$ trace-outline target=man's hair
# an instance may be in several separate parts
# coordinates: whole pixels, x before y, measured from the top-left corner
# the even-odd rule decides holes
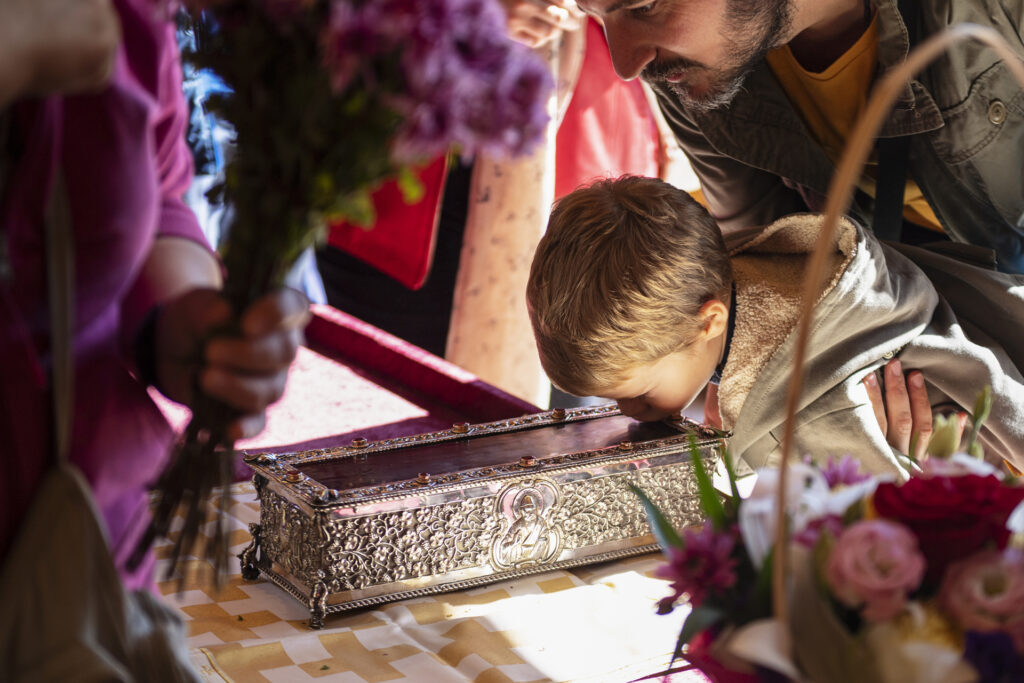
[[[602,180],[574,191],[557,202],[533,260],[527,290],[527,304],[542,364],[552,382],[564,391],[587,396],[621,383],[630,370],[657,360],[694,342],[699,331],[698,312],[705,303],[715,298],[727,302],[732,282],[732,268],[719,228],[705,210],[685,192],[657,179],[626,176],[613,180]]]

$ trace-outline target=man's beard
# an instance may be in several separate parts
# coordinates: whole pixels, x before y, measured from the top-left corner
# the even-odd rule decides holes
[[[735,57],[732,65],[716,68],[697,61],[680,57],[646,65],[641,75],[643,80],[673,92],[686,110],[706,112],[728,105],[740,91],[746,78],[767,52],[779,46],[790,29],[792,14],[792,0],[729,0],[726,16],[727,25],[734,27],[733,35],[750,36],[745,40],[729,40],[731,52]],[[691,87],[694,83],[694,77],[708,79],[705,92],[695,93]],[[667,77],[684,73],[681,82],[673,83]]]

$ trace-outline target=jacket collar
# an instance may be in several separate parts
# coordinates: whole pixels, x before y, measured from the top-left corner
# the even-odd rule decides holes
[[[835,166],[807,130],[800,115],[790,102],[765,61],[761,60],[747,77],[743,89],[727,108],[706,112],[696,112],[689,114],[712,146],[720,153],[746,164],[775,174],[825,196]],[[882,126],[879,137],[892,137],[922,133],[943,127],[943,121],[938,107],[923,85],[916,79],[910,82],[898,98],[892,113]],[[909,50],[909,37],[906,26],[894,0],[877,0],[879,35],[877,82],[886,72],[905,60]]]

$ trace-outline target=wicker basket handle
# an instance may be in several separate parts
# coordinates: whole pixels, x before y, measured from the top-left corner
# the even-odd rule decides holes
[[[787,568],[786,540],[785,493],[787,486],[788,464],[793,445],[794,419],[798,399],[802,391],[808,339],[817,295],[822,288],[828,256],[841,216],[848,208],[855,185],[860,176],[883,120],[907,82],[918,72],[956,43],[972,38],[991,47],[1003,60],[1024,90],[1024,62],[993,28],[967,23],[951,27],[930,37],[910,52],[905,62],[886,73],[875,89],[846,146],[829,188],[826,202],[825,217],[810,260],[803,286],[801,310],[798,326],[792,376],[787,395],[784,430],[776,504],[778,509],[775,545],[777,549],[773,566],[772,589],[774,616],[783,625],[788,619],[785,591],[785,579]]]

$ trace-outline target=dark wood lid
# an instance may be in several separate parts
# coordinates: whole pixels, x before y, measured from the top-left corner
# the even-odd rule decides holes
[[[416,478],[421,474],[438,475],[515,463],[524,457],[543,458],[605,448],[625,442],[637,443],[679,436],[681,431],[666,423],[645,423],[617,414],[590,419],[528,427],[512,432],[478,435],[470,434],[462,438],[435,443],[425,443],[396,449],[353,456],[350,452],[336,458],[293,464],[299,471],[328,488],[340,491],[379,485]]]

